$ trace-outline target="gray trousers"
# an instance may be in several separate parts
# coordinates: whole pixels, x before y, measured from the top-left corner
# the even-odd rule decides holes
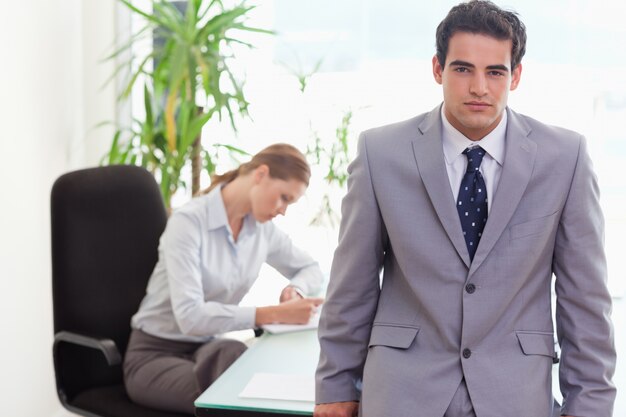
[[[454,395],[450,404],[443,417],[476,417],[468,390],[464,379],[463,379]],[[555,400],[553,406],[552,417],[556,417],[560,416],[561,405]]]
[[[144,406],[162,410],[194,414],[194,400],[232,364],[246,349],[246,345],[240,341],[218,338],[204,344],[200,343],[173,341],[152,336],[140,330],[132,330],[123,365],[126,390],[131,400]]]
[[[476,417],[470,397],[464,379],[463,379],[459,385],[455,393],[449,406],[444,415],[444,417]]]

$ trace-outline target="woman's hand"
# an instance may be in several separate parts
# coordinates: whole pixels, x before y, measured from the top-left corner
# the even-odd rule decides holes
[[[255,323],[257,326],[265,324],[275,323],[296,324],[306,324],[316,312],[317,307],[325,301],[321,298],[295,298],[275,306],[259,307],[256,310],[256,316]]]
[[[295,298],[280,304],[276,307],[278,310],[280,323],[297,324],[307,324],[317,310],[317,307],[325,301],[321,298]]]
[[[289,285],[283,289],[280,295],[279,302],[282,303],[286,301],[288,301],[292,299],[301,299],[305,298],[301,292],[295,287],[290,285]]]

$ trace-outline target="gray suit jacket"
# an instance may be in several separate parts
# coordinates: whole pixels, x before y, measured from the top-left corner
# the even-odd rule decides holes
[[[551,305],[551,277],[556,275],[556,330],[561,349],[560,384],[564,399],[562,413],[585,417],[611,417],[615,393],[613,378],[615,359],[603,243],[603,219],[598,201],[598,186],[581,134],[545,125],[508,109],[505,158],[501,177],[474,261],[470,262],[444,163],[440,107],[413,119],[363,132],[359,141],[357,157],[351,165],[347,196],[343,199],[341,231],[319,329],[321,353],[316,380],[316,403],[361,400],[361,417],[442,417],[461,380],[465,379],[477,416],[549,417],[553,412],[551,371],[555,354]]]

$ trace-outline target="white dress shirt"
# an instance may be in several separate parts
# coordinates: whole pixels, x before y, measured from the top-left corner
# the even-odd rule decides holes
[[[488,212],[491,208],[492,198],[495,194],[501,175],[505,152],[506,129],[507,123],[507,114],[505,109],[502,119],[495,129],[479,141],[470,140],[450,124],[445,115],[444,105],[441,110],[443,127],[442,131],[443,135],[442,142],[448,177],[455,203],[457,201],[460,185],[468,164],[467,157],[462,153],[466,148],[481,146],[486,152],[480,166],[480,171],[484,179],[487,191]]]
[[[303,251],[295,247],[287,235],[281,231],[271,222],[257,223],[250,213],[244,219],[243,226],[236,242],[233,237],[228,221],[220,187],[216,187],[209,194],[196,198],[173,213],[160,240],[158,261],[147,286],[147,292],[131,322],[132,327],[158,337],[174,340],[201,342],[209,341],[216,334],[237,330],[248,329],[255,327],[255,307],[243,307],[238,304],[256,280],[262,264],[266,262],[291,280],[291,284],[306,293],[313,293],[319,289],[323,276],[317,262]]]

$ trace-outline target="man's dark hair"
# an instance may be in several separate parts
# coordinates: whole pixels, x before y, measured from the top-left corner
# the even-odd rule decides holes
[[[524,25],[520,20],[515,12],[503,10],[490,1],[484,0],[472,0],[453,7],[445,18],[438,26],[436,32],[436,50],[438,61],[444,68],[450,39],[456,32],[466,32],[486,35],[499,40],[512,40],[511,70],[515,69],[520,62],[525,53],[526,45],[526,30]]]

